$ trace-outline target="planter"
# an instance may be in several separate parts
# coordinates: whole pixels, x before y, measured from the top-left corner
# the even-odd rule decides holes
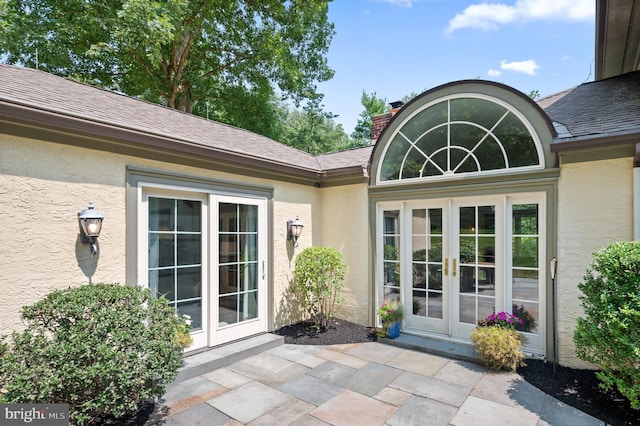
[[[398,321],[391,324],[387,327],[387,331],[388,337],[389,338],[393,339],[398,337],[400,333],[400,321]]]

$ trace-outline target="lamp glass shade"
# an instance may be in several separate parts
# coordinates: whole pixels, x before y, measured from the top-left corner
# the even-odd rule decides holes
[[[81,220],[82,228],[86,236],[91,237],[98,237],[101,231],[102,219],[100,218],[90,218]]]
[[[292,237],[297,238],[301,235],[304,226],[302,223],[299,219],[300,218],[296,218],[296,220],[292,222],[290,226],[290,230]]]
[[[99,211],[95,210],[93,204],[90,202],[88,208],[78,213],[78,217],[82,231],[86,237],[98,237],[101,231],[101,227],[104,217]]]

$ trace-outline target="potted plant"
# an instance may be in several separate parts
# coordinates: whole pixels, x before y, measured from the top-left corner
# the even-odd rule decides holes
[[[398,300],[385,300],[378,309],[378,312],[382,321],[383,328],[381,333],[381,337],[395,338],[399,336],[400,328],[400,324],[403,318],[403,309]]]
[[[525,337],[516,330],[516,326],[522,324],[522,320],[515,315],[507,312],[492,313],[486,318],[478,321],[478,325],[473,331],[471,335],[471,339],[481,359],[487,367],[496,370],[500,370],[504,369],[508,370],[515,371],[518,366],[524,365],[525,356],[522,350],[522,344]]]

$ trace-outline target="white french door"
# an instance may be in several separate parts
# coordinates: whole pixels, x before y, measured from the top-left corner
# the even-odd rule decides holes
[[[139,225],[139,245],[142,249],[139,258],[139,284],[150,288],[153,295],[166,298],[179,315],[187,315],[190,319],[193,342],[189,350],[221,344],[266,331],[267,327],[266,200],[159,188],[142,191]]]
[[[544,236],[544,194],[515,194],[432,200],[409,201],[398,204],[385,203],[379,205],[380,228],[379,251],[380,299],[401,298],[405,310],[404,331],[409,332],[438,334],[449,338],[467,340],[479,320],[494,312],[509,311],[524,319],[519,328],[528,338],[527,348],[530,352],[543,353],[544,307]]]
[[[217,246],[213,257],[212,280],[212,309],[211,328],[216,331],[211,336],[212,346],[266,331],[267,301],[266,279],[267,275],[266,254],[266,201],[239,197],[216,197],[217,210],[212,234],[216,235]]]

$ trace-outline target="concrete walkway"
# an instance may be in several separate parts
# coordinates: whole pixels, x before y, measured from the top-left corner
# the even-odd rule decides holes
[[[235,354],[236,361],[220,363],[214,353],[206,353],[187,358],[190,365],[168,389],[151,424],[164,425],[343,425],[347,426],[404,425],[481,425],[512,424],[520,426],[551,425],[604,425],[604,423],[549,396],[528,383],[515,373],[495,372],[473,363],[375,342],[328,346],[316,346],[277,344],[255,354],[242,349]]]

